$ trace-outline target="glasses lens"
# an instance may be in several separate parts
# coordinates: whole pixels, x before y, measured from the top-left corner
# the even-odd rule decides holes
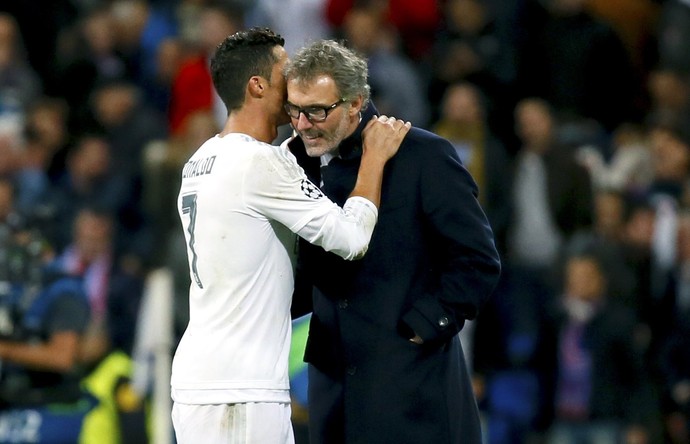
[[[313,121],[323,121],[326,119],[327,115],[326,110],[323,108],[312,108],[305,110],[305,111],[309,119]]]

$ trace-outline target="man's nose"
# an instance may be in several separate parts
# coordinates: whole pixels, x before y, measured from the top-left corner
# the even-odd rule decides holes
[[[297,119],[297,124],[296,126],[298,130],[308,129],[312,127],[313,125],[311,121],[309,120],[304,112],[300,112],[300,113]]]

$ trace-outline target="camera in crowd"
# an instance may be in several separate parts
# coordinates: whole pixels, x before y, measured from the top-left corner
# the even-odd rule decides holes
[[[37,230],[22,225],[0,224],[0,338],[20,340],[24,339],[25,334],[22,330],[21,317],[43,287],[44,271],[43,255],[45,246],[43,239]]]

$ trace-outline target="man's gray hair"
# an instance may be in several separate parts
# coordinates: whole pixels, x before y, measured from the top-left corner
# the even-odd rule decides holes
[[[370,98],[370,87],[368,83],[368,69],[366,60],[353,50],[334,40],[319,40],[299,50],[286,65],[284,73],[288,80],[295,80],[299,83],[304,84],[309,82],[321,75],[327,75],[333,79],[341,97],[350,101],[360,95],[363,99],[362,110],[366,109]]]

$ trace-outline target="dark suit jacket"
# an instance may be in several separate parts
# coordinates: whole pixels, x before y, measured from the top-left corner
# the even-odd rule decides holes
[[[305,242],[300,245],[294,309],[299,312],[314,284],[313,311],[305,360],[335,382],[331,389],[342,386],[344,432],[325,429],[313,444],[340,442],[369,444],[480,443],[480,429],[476,405],[458,336],[465,320],[474,318],[496,284],[500,271],[500,263],[489,224],[476,199],[477,187],[449,142],[427,131],[413,128],[405,138],[398,153],[386,166],[379,217],[367,254],[361,261],[347,262]],[[319,184],[321,172],[324,180],[323,191],[341,206],[354,186],[361,158],[361,130],[376,111],[371,104],[358,130],[341,144],[340,155],[319,171],[319,158],[308,158],[299,139],[292,140],[290,147],[313,181]],[[314,428],[328,420],[323,415],[331,410],[330,397],[321,391],[311,391],[309,401],[310,421]],[[420,346],[408,341],[416,332],[425,342]],[[344,433],[344,438],[329,435]]]

